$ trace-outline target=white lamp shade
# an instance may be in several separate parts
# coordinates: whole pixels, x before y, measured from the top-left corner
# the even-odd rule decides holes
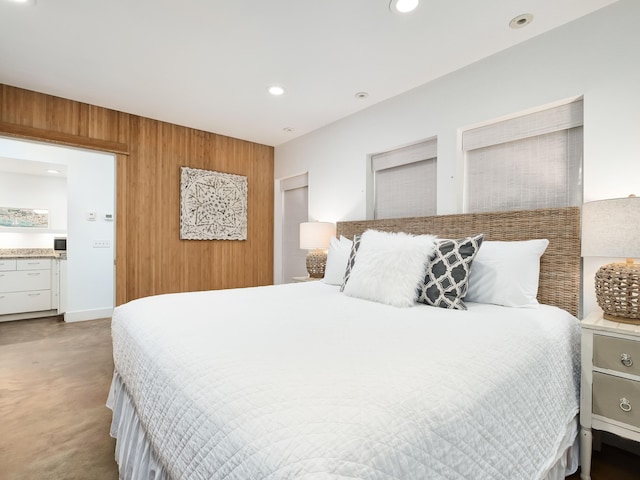
[[[585,203],[582,208],[582,257],[594,256],[623,258],[640,258],[640,197],[628,197],[625,198],[602,200]]]
[[[323,249],[328,249],[331,237],[335,236],[336,230],[335,224],[330,222],[306,222],[300,224],[300,248],[308,250]]]

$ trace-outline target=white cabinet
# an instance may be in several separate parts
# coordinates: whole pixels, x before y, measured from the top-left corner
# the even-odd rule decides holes
[[[0,272],[0,292],[6,293],[11,292],[18,292],[34,290],[51,290],[51,274],[50,270],[40,270],[8,271]]]
[[[51,270],[51,259],[16,259],[16,270],[20,271],[31,270]]]
[[[0,293],[0,314],[6,314],[28,312],[42,311],[49,310],[51,305],[50,291],[31,291],[29,292]]]
[[[0,315],[28,312],[44,311],[52,309],[52,298],[57,289],[52,289],[53,283],[52,278],[55,278],[55,271],[52,267],[52,259],[19,259],[4,259],[0,261]]]
[[[9,271],[16,270],[17,260],[15,259],[1,259],[0,262],[0,272],[3,271]]]

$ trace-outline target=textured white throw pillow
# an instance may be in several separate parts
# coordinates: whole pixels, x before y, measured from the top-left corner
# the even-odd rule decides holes
[[[404,233],[391,233],[367,230],[362,236],[355,263],[343,293],[347,295],[400,307],[407,307],[415,304],[417,296],[417,286],[424,278],[425,269],[429,259],[433,255],[436,245],[436,237],[432,235],[425,235],[415,236]]]
[[[343,236],[341,236],[339,241],[336,237],[331,238],[327,258],[323,282],[332,285],[341,285],[343,281],[344,276],[348,260],[351,250],[353,242]]]
[[[524,241],[485,241],[479,250],[472,264],[467,293],[464,301],[471,302],[494,304],[512,307],[523,307],[538,304],[537,297],[540,267],[540,258],[550,242],[546,239]]]

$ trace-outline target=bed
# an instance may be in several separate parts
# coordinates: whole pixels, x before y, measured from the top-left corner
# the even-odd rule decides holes
[[[337,285],[317,282],[217,291],[174,294],[139,299],[117,308],[112,321],[115,372],[107,405],[114,411],[111,433],[116,439],[116,456],[121,478],[176,479],[557,479],[577,470],[577,417],[579,400],[579,324],[577,320],[580,270],[578,208],[488,214],[458,215],[396,220],[338,223],[338,235],[352,237],[370,230],[436,234],[442,238],[458,238],[483,232],[485,241],[549,239],[549,244],[540,260],[538,304],[520,308],[468,301],[464,311],[418,304],[407,309],[358,297]]]

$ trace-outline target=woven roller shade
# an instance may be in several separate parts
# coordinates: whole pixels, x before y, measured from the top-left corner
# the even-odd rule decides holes
[[[374,218],[395,218],[411,216],[434,215],[436,211],[437,191],[437,139],[433,139],[413,145],[371,156],[371,165],[374,177]]]
[[[583,100],[578,100],[571,103],[558,106],[529,114],[464,131],[462,137],[463,150],[468,151],[502,143],[509,142],[581,126],[583,125]]]
[[[437,157],[437,139],[434,138],[420,143],[378,154],[372,155],[371,159],[372,169],[375,172],[385,169],[396,167]]]
[[[583,149],[582,100],[575,102],[463,132],[463,145],[465,149],[465,212],[481,212],[552,208],[580,205],[582,197],[582,153]]]

